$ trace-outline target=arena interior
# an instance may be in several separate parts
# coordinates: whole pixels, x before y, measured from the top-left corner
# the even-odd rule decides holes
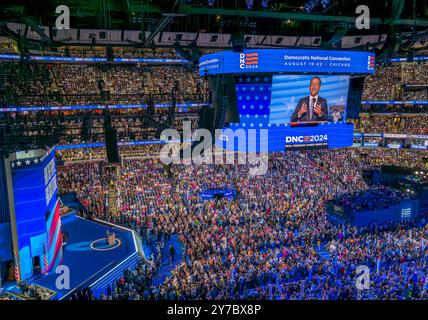
[[[222,0],[116,1],[49,0],[41,2],[4,0],[0,5],[0,300],[310,300],[428,300],[428,226],[428,2],[420,0],[358,1],[324,0],[264,0],[226,1]]]

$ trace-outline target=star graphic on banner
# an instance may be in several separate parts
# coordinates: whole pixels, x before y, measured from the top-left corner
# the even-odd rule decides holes
[[[30,165],[31,161],[30,160],[26,160],[25,163],[26,165]]]
[[[22,161],[21,163],[21,161],[17,161],[17,166],[21,166]]]
[[[242,126],[245,127],[246,125],[246,123],[243,123]]]
[[[13,161],[11,164],[12,169],[13,168],[15,167],[15,163]]]
[[[255,118],[258,118],[258,114],[255,114]]]
[[[254,91],[255,89],[253,85],[251,88],[251,91]]]
[[[244,105],[243,104],[242,109],[246,109],[246,105]]]
[[[259,89],[261,90],[259,91],[261,91],[265,90],[264,89],[263,85],[262,87],[261,85]]]
[[[254,109],[254,105],[251,105],[250,108],[253,109]]]
[[[259,105],[259,109],[263,109],[263,105]]]
[[[252,123],[249,125],[252,127],[255,125]]]
[[[246,96],[246,100],[250,100],[250,96]]]
[[[266,96],[264,96],[264,100],[268,100],[268,97]]]
[[[257,83],[259,81],[259,77],[256,77],[255,80]]]
[[[279,125],[281,124],[277,123],[277,127],[281,126]]]
[[[255,100],[259,100],[259,96],[257,96],[256,95]]]
[[[251,116],[248,114],[245,116],[248,118]]]
[[[35,158],[34,161],[35,164],[37,164],[39,160],[38,158]]]
[[[263,114],[263,118],[267,118],[267,117],[266,113],[264,116]]]
[[[269,122],[268,127],[271,127],[271,124]]]
[[[263,127],[263,124],[261,123],[260,122],[259,127]]]
[[[243,87],[243,91],[246,91],[246,87]]]

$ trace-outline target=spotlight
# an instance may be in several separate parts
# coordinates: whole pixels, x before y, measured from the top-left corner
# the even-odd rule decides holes
[[[322,5],[323,9],[327,9],[328,6],[329,8],[331,1],[332,0],[321,0],[321,7]]]
[[[269,4],[269,0],[262,0],[262,2],[261,3],[263,8],[268,8]]]

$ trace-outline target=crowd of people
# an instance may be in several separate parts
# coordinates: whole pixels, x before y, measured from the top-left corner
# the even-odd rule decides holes
[[[428,133],[428,128],[426,124],[428,123],[428,115],[424,114],[388,114],[366,113],[361,113],[359,119],[351,120],[355,126],[353,131],[365,133],[397,133],[406,134],[423,135]]]
[[[425,86],[428,82],[428,63],[421,61],[422,62],[400,63],[379,63],[376,67],[373,75],[366,77],[362,99],[365,100],[373,100],[377,101],[382,100],[427,100],[428,98],[426,88],[422,87],[415,91],[414,88],[407,88],[408,85],[414,85]]]
[[[401,68],[401,64],[392,64],[388,65],[380,65],[376,66],[374,74],[365,78],[364,89],[362,99],[365,100],[393,100],[393,96],[395,92],[395,85],[401,81],[401,73],[400,75]]]
[[[14,62],[2,62],[2,69],[7,76],[5,80],[6,98],[10,105],[35,106],[52,105],[56,106],[65,105],[87,105],[99,103],[108,104],[133,104],[142,103],[142,95],[174,95],[178,102],[186,101],[197,95],[203,95],[205,91],[205,85],[193,68],[186,65],[175,65],[153,66],[133,64],[109,65],[83,64],[61,64],[33,63],[21,64]],[[106,97],[101,102],[100,93],[103,89],[106,93]]]
[[[428,234],[425,226],[393,225],[376,230],[334,225],[328,221],[324,208],[325,202],[341,195],[363,191],[368,188],[361,176],[364,165],[357,150],[330,150],[270,154],[268,171],[266,175],[253,177],[248,175],[248,165],[172,165],[168,171],[158,159],[125,159],[115,178],[118,214],[114,217],[108,213],[107,182],[103,177],[105,162],[96,161],[88,163],[72,162],[58,168],[60,192],[76,191],[80,200],[99,218],[130,227],[138,231],[144,240],[158,248],[152,257],[148,257],[152,264],[142,262],[136,269],[127,271],[100,299],[240,299],[244,298],[269,299],[418,299],[426,297],[426,264],[423,240]],[[152,285],[153,272],[165,261],[168,251],[162,248],[173,234],[177,234],[183,249],[182,259],[173,269],[163,284]],[[200,201],[199,192],[211,188],[226,188],[233,186],[238,190],[237,199]],[[355,288],[355,267],[366,263],[373,272],[371,289],[362,293]],[[331,253],[331,259],[324,259],[315,250],[323,246]],[[376,268],[378,259],[381,267]],[[358,249],[352,244],[358,243]]]
[[[15,62],[1,63],[5,74],[15,75],[6,78],[6,89],[10,96],[8,100],[17,102],[22,105],[81,105],[89,102],[94,103],[89,96],[99,94],[99,82],[103,82],[103,88],[113,97],[109,103],[137,104],[140,94],[170,94],[176,85],[180,91],[175,93],[181,100],[191,95],[206,94],[206,85],[199,75],[197,68],[190,65],[162,65],[128,64],[116,65],[36,63],[20,64]],[[384,100],[428,100],[426,88],[428,63],[421,61],[412,63],[381,63],[377,65],[374,74],[366,77],[364,87],[362,99],[374,101]],[[413,110],[426,109],[426,105],[364,105],[366,109],[377,112],[391,112],[396,111],[409,112]],[[152,52],[150,51],[139,54],[130,50],[120,49],[115,55],[156,57],[169,56],[177,56],[173,53]]]
[[[404,63],[402,66],[402,79],[403,83],[407,84],[422,85],[426,85],[428,82],[428,64],[426,63]],[[426,95],[425,98],[426,100]]]
[[[60,144],[74,144],[96,142],[103,142],[105,137],[105,132],[104,117],[102,111],[92,111],[88,112],[70,111],[63,113],[56,111],[50,112],[24,113],[11,113],[8,122],[8,129],[10,134],[15,136],[32,137],[43,137],[51,134],[52,128],[54,128]],[[150,122],[146,122],[145,115],[148,109],[118,109],[110,111],[111,117],[111,124],[117,131],[117,141],[131,141],[154,140],[159,139],[163,128],[171,128],[176,129],[181,132],[183,128],[183,122],[190,121],[192,130],[197,129],[199,117],[197,111],[199,107],[192,107],[183,112],[175,112],[170,124],[168,118],[168,108],[156,108],[154,113],[149,118],[157,122],[157,126]],[[89,123],[89,129],[86,136],[83,134],[85,118]]]
[[[341,206],[346,212],[355,211],[372,210],[376,210],[382,208],[387,208],[393,205],[398,203],[405,198],[405,195],[398,190],[383,186],[376,186],[370,188],[366,190],[355,193],[347,194],[337,197],[332,201]]]
[[[409,168],[414,169],[428,169],[428,161],[427,154],[426,150],[406,149],[398,149],[376,148],[355,148],[354,151],[358,153],[360,158],[361,164],[364,169],[376,168],[380,168],[382,166],[392,166]]]
[[[24,300],[48,300],[53,296],[55,295],[55,292],[49,289],[42,287],[38,285],[31,284],[24,281],[21,281],[16,287],[18,291],[14,294],[20,298]]]
[[[134,229],[154,251],[133,270],[127,270],[101,298],[106,300],[175,299],[428,299],[427,260],[425,241],[428,236],[427,226],[422,222],[403,223],[364,228],[332,224],[328,219],[324,203],[335,198],[344,206],[365,207],[383,206],[396,199],[396,193],[386,189],[371,189],[363,179],[362,170],[384,165],[394,165],[420,169],[427,166],[426,150],[356,149],[295,151],[269,154],[269,166],[266,175],[249,176],[249,165],[236,163],[223,165],[187,165],[183,163],[166,166],[158,160],[161,144],[131,146],[122,144],[119,148],[121,163],[116,173],[108,172],[105,147],[57,150],[59,193],[75,192],[85,211],[98,218]],[[139,94],[174,94],[180,102],[188,95],[205,93],[201,80],[193,69],[182,66],[150,66],[128,65],[103,67],[94,65],[38,64],[19,65],[9,62],[5,69],[27,68],[17,77],[8,78],[6,89],[19,97],[31,97],[25,104],[44,105],[48,98],[51,105],[66,105],[96,103],[85,96],[98,94],[101,79],[112,95],[123,95],[108,98],[107,103],[142,103]],[[58,133],[61,144],[104,141],[104,119],[100,110],[90,114],[91,129],[83,142],[84,121],[80,110],[63,113],[12,113],[8,130],[35,135],[45,136],[49,127],[63,128]],[[390,100],[400,96],[400,85],[426,83],[426,64],[392,64],[377,67],[375,74],[366,79],[363,100]],[[422,135],[427,133],[428,116],[424,115],[363,113],[355,123],[356,132],[369,133],[400,133]],[[159,132],[144,125],[145,110],[112,111],[112,124],[117,129],[119,142],[158,139]],[[174,252],[166,245],[173,235],[178,237],[183,255],[164,282],[155,285],[151,282],[159,267],[167,261],[173,261]],[[203,190],[233,188],[237,190],[237,198],[202,201],[199,195]],[[370,290],[360,290],[355,287],[356,267],[365,264],[371,271]],[[171,125],[179,130],[185,120],[191,120],[193,130],[198,127],[197,110],[175,114]],[[153,116],[155,120],[163,121],[169,116],[166,109],[157,109]],[[112,185],[116,192],[114,215],[110,209],[109,191]],[[86,289],[75,299],[94,299]],[[329,253],[327,258],[319,253],[322,248]],[[30,82],[24,75],[33,74]],[[349,197],[363,193],[364,197]],[[77,116],[64,118],[64,114]]]

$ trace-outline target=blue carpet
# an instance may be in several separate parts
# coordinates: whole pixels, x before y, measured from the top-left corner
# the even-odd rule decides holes
[[[159,272],[153,277],[152,282],[153,285],[157,285],[162,284],[171,273],[171,272],[182,260],[182,253],[183,251],[182,246],[178,238],[178,235],[174,234],[165,246],[165,248],[168,252],[165,260],[160,268]],[[176,251],[175,258],[170,264],[169,246],[172,244]]]
[[[57,290],[55,282],[59,275],[53,270],[47,275],[35,281],[36,284],[43,286],[58,292],[57,298],[59,298],[73,289],[90,279],[89,283],[84,284],[88,285],[112,268],[114,262],[119,262],[123,260],[135,251],[132,233],[122,229],[109,227],[77,217],[68,215],[62,222],[62,228],[63,232],[68,232],[69,236],[67,245],[64,248],[64,252],[62,264],[67,266],[70,271],[70,289]],[[90,248],[90,244],[97,239],[104,238],[106,234],[106,229],[110,232],[114,231],[117,238],[122,240],[122,244],[118,248],[107,251],[95,251]]]
[[[152,248],[150,244],[146,244],[148,243],[146,242],[143,243],[143,248],[144,254],[147,259],[151,259],[150,258],[153,252]]]
[[[326,249],[324,245],[319,246],[321,247],[316,246],[314,249],[322,258],[328,261],[332,260],[331,259],[331,256],[327,249]]]

